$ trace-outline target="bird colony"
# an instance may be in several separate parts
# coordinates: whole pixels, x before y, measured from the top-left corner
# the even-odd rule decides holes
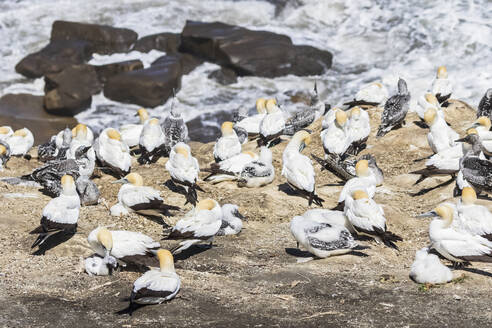
[[[97,226],[87,233],[87,243],[95,254],[84,259],[85,270],[89,276],[117,275],[119,271],[133,269],[143,273],[128,289],[130,303],[126,312],[130,314],[141,306],[171,301],[179,292],[182,283],[174,267],[174,257],[192,247],[211,248],[215,237],[239,234],[247,220],[236,204],[221,204],[208,194],[206,185],[233,184],[240,188],[251,188],[251,193],[272,183],[278,174],[289,196],[305,198],[305,212],[300,215],[291,214],[290,231],[298,249],[309,252],[313,259],[341,256],[361,248],[362,241],[371,247],[387,247],[398,253],[398,244],[406,238],[392,232],[382,204],[376,202],[373,197],[384,188],[384,174],[370,150],[368,139],[371,133],[370,114],[379,108],[382,112],[374,143],[411,124],[417,124],[427,136],[432,155],[414,160],[423,167],[411,173],[419,176],[416,185],[432,176],[450,176],[449,180],[440,185],[422,190],[420,196],[445,184],[455,183],[453,195],[458,201],[441,203],[412,219],[431,220],[428,226],[428,247],[416,250],[415,259],[408,276],[418,283],[444,283],[452,280],[451,268],[465,266],[477,261],[492,262],[492,213],[476,200],[492,193],[492,123],[492,89],[487,90],[478,106],[476,121],[461,136],[446,120],[446,109],[451,99],[452,85],[445,67],[441,66],[425,94],[410,96],[405,79],[400,79],[392,96],[383,84],[376,82],[363,86],[351,101],[332,107],[321,100],[315,83],[310,102],[302,109],[290,114],[275,98],[256,99],[254,115],[247,107],[234,111],[233,120],[222,123],[220,136],[213,146],[213,161],[201,168],[190,147],[187,127],[181,116],[179,106],[174,103],[168,117],[161,121],[143,108],[137,111],[138,123],[105,129],[96,137],[89,127],[81,123],[71,130],[65,129],[37,148],[37,161],[44,163],[23,176],[2,178],[3,183],[42,187],[42,191],[53,198],[44,206],[39,226],[32,228],[32,248],[42,249],[48,243],[58,245],[76,234],[81,207],[102,203],[99,188],[93,180],[96,175],[111,175],[112,183],[120,185],[116,203],[108,207],[107,215],[116,218],[135,214],[162,224],[162,240],[155,240],[141,231],[111,230],[111,226]],[[33,160],[28,154],[33,144],[33,134],[26,128],[15,131],[4,125],[0,129],[0,167],[8,171],[11,155]],[[160,190],[148,186],[137,170],[138,166],[152,166],[162,157],[170,177],[167,188],[184,196],[185,204],[172,204],[161,196]],[[321,167],[321,175],[331,173],[342,181],[343,187],[337,198],[335,207],[326,208],[319,193],[315,166]],[[417,107],[413,109],[421,120],[406,122],[411,97],[417,97]],[[310,146],[315,138],[320,139],[324,156],[316,156]],[[280,158],[274,158],[272,150],[281,143],[287,144]],[[310,126],[317,121],[321,121],[321,133],[314,133]],[[273,161],[281,161],[281,172],[275,172]],[[168,223],[171,216],[178,218],[173,224]]]

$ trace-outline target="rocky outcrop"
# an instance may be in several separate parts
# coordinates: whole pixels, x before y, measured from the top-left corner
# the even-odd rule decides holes
[[[109,54],[117,52],[126,52],[130,50],[132,46],[136,41],[138,37],[137,33],[129,29],[123,28],[117,28],[109,26],[65,21],[55,21],[52,26],[51,37],[51,41],[72,40],[81,40],[90,43],[92,52],[103,54]]]
[[[73,65],[58,73],[45,75],[45,91],[44,104],[46,111],[52,114],[66,116],[73,116],[90,107],[92,99],[92,95],[99,93],[102,89],[102,85],[100,84],[95,68],[89,65]]]
[[[0,120],[3,125],[8,125],[15,129],[26,127],[31,130],[34,136],[36,145],[48,141],[50,137],[66,127],[74,127],[77,123],[75,118],[52,115],[46,112],[43,107],[43,96],[35,96],[28,94],[7,94],[0,98]]]
[[[216,70],[212,72],[208,75],[208,78],[213,79],[219,83],[219,84],[226,85],[232,84],[237,82],[237,74],[231,69],[223,67],[223,68]]]
[[[180,34],[174,33],[160,33],[158,34],[148,35],[137,40],[132,50],[147,53],[154,49],[168,53],[177,53],[181,43],[181,38]]]
[[[96,71],[99,81],[104,84],[110,77],[117,75],[121,73],[142,69],[144,68],[143,63],[139,60],[131,60],[103,65],[99,65],[93,66]]]
[[[288,36],[265,31],[254,31],[239,27],[218,22],[208,23],[187,21],[181,35],[181,51],[190,53],[234,70],[239,76],[248,75],[275,77],[291,74],[302,76],[322,74],[327,69],[331,67],[332,59],[332,53],[307,46],[300,46],[294,45]]]
[[[38,78],[48,74],[59,72],[68,66],[76,64],[81,64],[89,60],[92,55],[91,44],[85,41],[75,40],[68,41],[53,41],[41,50],[35,53],[30,54],[21,60],[15,67],[16,72],[30,78]]]

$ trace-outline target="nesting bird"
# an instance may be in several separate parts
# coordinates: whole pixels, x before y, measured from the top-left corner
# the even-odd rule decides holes
[[[434,254],[429,254],[429,248],[426,247],[421,249],[416,252],[415,259],[411,266],[409,275],[411,279],[418,283],[422,283],[439,284],[446,283],[452,280],[453,276],[451,270],[440,262],[439,258]]]
[[[260,154],[258,159],[250,162],[244,165],[239,175],[237,182],[239,187],[257,188],[269,184],[274,180],[275,176],[275,170],[272,163],[272,153],[270,149],[264,146],[262,146],[260,150]]]
[[[97,139],[94,144],[94,148],[97,157],[103,166],[119,177],[127,175],[130,171],[131,167],[131,157],[128,146],[121,141],[121,136],[119,132],[111,127],[103,130]]]
[[[234,123],[227,121],[222,124],[221,129],[222,136],[215,143],[213,152],[216,163],[225,160],[238,154],[241,152],[241,144],[233,128]]]
[[[280,137],[284,132],[285,127],[286,123],[285,114],[277,105],[276,99],[268,99],[266,105],[267,115],[263,119],[260,124],[260,137],[258,140],[258,147],[265,146],[271,147],[277,144],[281,141]]]
[[[11,136],[6,139],[6,141],[9,145],[11,152],[11,156],[23,156],[27,154],[32,147],[34,143],[34,139],[33,135],[30,130],[26,128],[21,128],[23,129],[16,130]]]
[[[138,159],[139,164],[145,164],[154,163],[162,156],[166,155],[165,140],[165,135],[160,125],[159,119],[153,118],[147,121],[143,126],[142,131],[140,137],[139,144],[141,155]]]
[[[180,142],[175,145],[171,150],[168,161],[166,163],[166,170],[170,173],[172,181],[176,184],[181,185],[185,189],[187,202],[189,202],[194,206],[198,200],[196,189],[197,190],[204,191],[197,183],[199,170],[200,172],[198,161],[192,156],[190,147],[184,143]]]
[[[347,181],[340,193],[338,201],[340,210],[342,209],[348,196],[351,197],[352,193],[357,190],[363,190],[367,193],[370,198],[373,198],[376,190],[377,182],[376,172],[369,168],[369,160],[359,160],[355,167],[356,175],[357,176]]]
[[[247,131],[247,133],[251,135],[255,135],[259,134],[260,130],[260,124],[263,119],[266,115],[266,101],[263,97],[256,100],[256,107],[257,113],[253,115],[249,116],[242,117],[236,122],[235,127],[241,128]]]
[[[407,87],[406,81],[400,78],[398,82],[398,93],[392,96],[386,101],[383,112],[381,117],[381,121],[376,137],[382,137],[387,134],[391,130],[400,127],[404,122],[407,113],[409,109],[410,94]]]
[[[326,155],[332,154],[342,158],[346,157],[345,155],[351,143],[351,139],[347,127],[348,116],[346,112],[342,110],[335,111],[335,118],[334,122],[330,124],[328,128],[322,131],[320,135],[323,143],[323,147]]]
[[[311,138],[310,133],[304,130],[301,130],[294,135],[284,150],[282,158],[283,160],[282,175],[286,178],[288,183],[295,191],[308,198],[308,203],[310,206],[313,202],[318,205],[322,206],[323,199],[316,195],[315,190],[315,173],[310,159],[301,153],[304,148],[311,143]]]
[[[144,124],[149,120],[149,114],[145,108],[138,109],[136,114],[139,118],[139,124],[127,124],[120,126],[119,130],[121,134],[121,139],[130,149],[138,145],[140,141],[140,137]]]
[[[75,234],[77,228],[77,224],[79,216],[80,204],[80,199],[77,193],[73,177],[65,174],[61,179],[61,184],[63,189],[61,195],[49,201],[43,210],[41,221],[39,226],[30,232],[30,234],[37,234],[38,236],[32,245],[31,248],[42,245],[49,237],[59,233],[68,234]]]
[[[127,215],[132,212],[135,212],[140,215],[150,217],[158,217],[162,214],[167,216],[171,216],[170,210],[179,210],[179,207],[165,204],[157,189],[143,185],[143,178],[137,173],[131,173],[121,179],[113,182],[114,183],[123,183],[118,193],[118,203],[111,207],[110,211],[113,216]]]
[[[253,161],[258,159],[258,155],[250,151],[245,151],[241,153],[218,163],[213,163],[209,169],[203,170],[211,173],[203,180],[212,182],[214,184],[224,181],[233,180],[237,180],[238,175],[241,173],[245,165],[246,165]]]
[[[206,199],[197,203],[197,205],[175,224],[171,231],[164,239],[171,240],[176,240],[180,241],[176,246],[171,249],[172,254],[178,254],[187,249],[193,245],[201,243],[207,243],[211,246],[215,235],[217,234],[222,225],[222,219],[223,215],[221,207],[215,200],[210,199]]]
[[[239,234],[242,229],[243,221],[247,220],[239,211],[239,206],[232,204],[224,204],[221,209],[222,211],[222,223],[220,228],[216,235],[218,236],[231,235]]]
[[[432,83],[432,87],[431,88],[432,92],[436,97],[439,103],[442,107],[446,107],[450,104],[447,102],[451,96],[453,89],[452,83],[448,77],[447,70],[445,66],[440,66],[438,68],[436,77]]]
[[[381,83],[377,82],[373,82],[363,86],[358,92],[357,92],[353,101],[343,104],[345,105],[349,105],[350,107],[355,106],[377,106],[383,103],[389,96],[387,88]]]
[[[14,132],[10,126],[0,126],[0,141],[6,141],[9,137],[13,135]]]
[[[426,93],[418,99],[418,105],[416,108],[416,112],[420,119],[424,120],[424,116],[426,111],[431,108],[435,110],[438,116],[444,120],[445,119],[444,112],[441,108],[441,107],[437,99],[434,94],[430,93]]]

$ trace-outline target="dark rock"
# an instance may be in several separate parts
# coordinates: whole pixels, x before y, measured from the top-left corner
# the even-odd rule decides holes
[[[224,67],[222,68],[214,71],[209,74],[208,77],[215,80],[219,83],[223,85],[227,85],[232,84],[237,82],[237,76],[235,72],[232,70]]]
[[[293,45],[291,39],[287,36],[265,31],[254,31],[239,27],[218,22],[208,23],[187,21],[182,33],[180,51],[190,53],[234,70],[239,76],[250,75],[269,77],[274,77],[292,74],[301,76],[322,74],[326,69],[331,68],[332,54],[309,46],[299,46]]]
[[[43,107],[43,96],[35,96],[28,94],[7,94],[0,98],[0,120],[3,125],[8,125],[15,129],[26,127],[34,133],[35,145],[40,144],[48,141],[52,135],[67,127],[72,128],[78,123],[75,118],[52,115],[46,112]]]
[[[93,66],[87,65],[73,65],[58,73],[52,74],[48,74],[45,78],[45,91],[44,104],[46,111],[52,114],[67,116],[73,116],[90,107],[92,99],[92,95],[99,93],[102,89],[102,85],[99,81],[96,71]]]
[[[219,111],[221,112],[205,113],[191,120],[186,123],[189,133],[189,137],[191,141],[197,141],[205,143],[217,140],[217,138],[221,136],[221,132],[219,123],[210,126],[210,121],[217,122],[232,121],[232,113],[229,111]]]
[[[143,63],[139,60],[130,60],[126,61],[103,65],[93,66],[98,76],[99,81],[104,84],[109,78],[115,75],[122,73],[136,70],[143,69]]]
[[[169,57],[174,58],[174,57],[179,58],[180,63],[181,67],[181,74],[187,74],[189,73],[198,66],[203,63],[203,60],[199,58],[189,54],[178,53],[170,56],[163,56],[156,59],[151,65],[151,66],[155,66],[163,64],[166,65]]]
[[[71,65],[83,63],[91,58],[91,46],[88,42],[76,40],[71,41],[55,41],[50,43],[40,51],[29,55],[22,59],[15,67],[16,72],[30,78],[37,78],[52,73],[56,73]]]
[[[154,107],[163,104],[173,93],[173,88],[179,89],[181,80],[181,67],[180,58],[176,56],[166,56],[166,60],[161,59],[159,63],[148,68],[119,74],[108,79],[104,87],[104,95],[108,98],[117,101],[127,103],[132,103],[147,107]]]
[[[142,52],[147,53],[154,49],[156,50],[163,51],[169,54],[172,53],[177,53],[180,46],[181,40],[180,34],[174,33],[160,33],[158,34],[148,35],[137,40],[133,48],[133,50]]]
[[[126,52],[130,50],[132,46],[136,41],[138,36],[137,33],[129,29],[123,28],[117,28],[105,25],[101,25],[64,21],[55,21],[52,26],[51,37],[51,41],[64,40],[81,40],[89,42],[92,46],[92,51],[101,54],[109,54],[117,52]]]

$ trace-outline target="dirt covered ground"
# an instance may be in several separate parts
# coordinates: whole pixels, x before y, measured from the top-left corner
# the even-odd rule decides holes
[[[376,142],[374,136],[378,126],[381,109],[372,109],[370,113],[373,130],[365,153],[373,153],[385,174],[385,184],[377,190],[375,200],[384,206],[389,229],[404,238],[396,251],[369,241],[360,241],[361,245],[369,248],[347,255],[305,262],[306,254],[295,249],[296,244],[289,230],[289,220],[308,209],[307,200],[286,192],[285,180],[281,175],[281,157],[286,141],[273,149],[277,176],[272,184],[258,189],[240,189],[232,181],[214,185],[203,182],[199,183],[207,192],[198,194],[200,198],[211,197],[222,203],[236,203],[249,219],[240,235],[216,238],[212,250],[195,249],[176,258],[176,269],[182,280],[182,288],[176,299],[169,303],[141,308],[131,317],[115,314],[126,307],[132,284],[141,273],[122,271],[106,277],[90,277],[82,271],[81,260],[92,253],[86,240],[88,233],[99,225],[113,225],[113,229],[125,229],[143,232],[157,240],[161,239],[162,227],[157,223],[136,215],[120,218],[110,217],[108,208],[115,204],[119,185],[110,184],[114,177],[105,175],[95,180],[102,192],[103,201],[96,206],[82,208],[78,232],[73,238],[41,255],[34,255],[30,247],[35,237],[27,233],[38,225],[43,208],[50,198],[32,187],[0,184],[0,326],[13,327],[115,327],[151,326],[156,327],[318,327],[455,327],[492,325],[492,308],[490,301],[492,286],[492,265],[477,263],[469,268],[453,271],[457,281],[428,289],[413,282],[407,276],[416,251],[428,243],[428,220],[416,220],[413,216],[431,209],[440,202],[452,199],[453,184],[413,198],[410,193],[444,182],[448,177],[429,179],[418,186],[412,186],[418,176],[406,174],[425,165],[412,162],[431,153],[426,140],[427,131],[415,125],[416,114],[409,114],[404,128],[391,132]],[[141,174],[147,184],[159,190],[168,203],[182,206],[185,201],[184,196],[173,192],[164,184],[170,178],[164,167],[166,158],[151,166],[139,166],[135,163],[133,170]],[[341,186],[325,186],[336,183],[338,179],[315,164],[317,189],[327,208],[334,207]],[[475,112],[462,103],[456,101],[446,114],[447,119],[460,134],[472,123]],[[30,161],[14,158],[0,176],[18,176],[29,172],[40,164],[34,159]],[[212,160],[212,144],[191,143],[193,154],[199,159],[201,167],[206,167]],[[303,153],[323,154],[320,137],[320,121],[313,124],[314,142]],[[191,207],[187,204],[175,217],[165,219],[172,224]],[[243,149],[254,149],[255,143],[251,142]],[[163,240],[163,247],[172,245]]]

